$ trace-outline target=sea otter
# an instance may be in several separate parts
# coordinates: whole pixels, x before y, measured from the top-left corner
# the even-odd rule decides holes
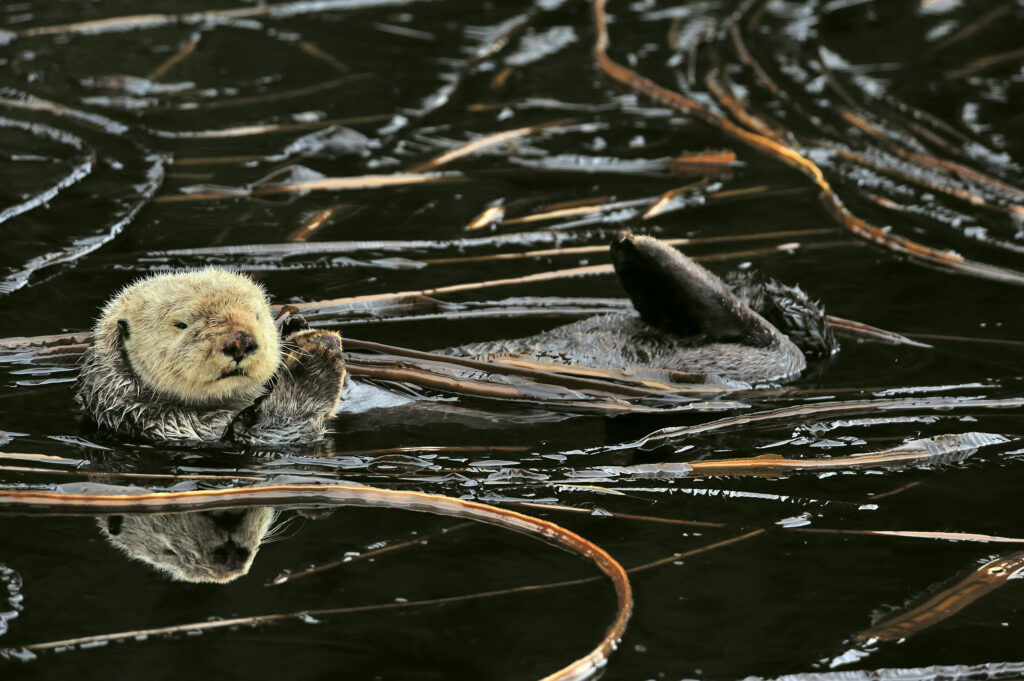
[[[636,312],[609,314],[588,318],[526,338],[471,344],[441,350],[445,354],[474,357],[525,355],[593,367],[664,369],[746,382],[782,380],[796,375],[806,367],[806,355],[830,356],[838,348],[824,311],[797,287],[790,287],[770,279],[742,273],[733,275],[725,282],[683,254],[653,238],[621,232],[611,244],[611,253],[616,273]]]
[[[237,509],[176,513],[111,515],[96,519],[107,540],[130,557],[147,563],[180,581],[214,583],[226,583],[248,573],[258,549],[269,531],[277,513],[270,507],[248,507]]]
[[[157,275],[130,284],[107,303],[94,327],[94,340],[84,356],[76,399],[97,426],[125,435],[155,441],[176,442],[232,440],[256,444],[277,444],[318,439],[323,436],[325,419],[334,413],[345,375],[340,336],[334,332],[308,329],[297,315],[278,330],[263,289],[246,276],[213,268]]]
[[[325,419],[334,413],[345,373],[340,336],[333,332],[307,329],[299,316],[277,330],[264,291],[246,277],[215,268],[191,272],[153,276],[129,286],[108,303],[99,320],[79,378],[78,400],[97,425],[124,434],[160,441],[205,441],[234,440],[257,444],[280,444],[321,438]],[[773,381],[789,378],[806,368],[805,354],[830,355],[837,347],[823,311],[798,288],[746,275],[734,276],[726,283],[678,251],[650,237],[621,233],[610,246],[615,270],[636,311],[589,318],[526,338],[457,346],[440,352],[460,356],[526,355],[586,366],[665,369],[745,382]]]

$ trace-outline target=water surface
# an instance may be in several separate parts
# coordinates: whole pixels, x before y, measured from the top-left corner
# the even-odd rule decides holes
[[[487,256],[606,244],[618,229],[695,242],[683,249],[717,272],[752,267],[809,291],[833,314],[904,334],[932,348],[842,339],[842,349],[787,384],[708,397],[705,407],[625,413],[460,395],[414,385],[354,383],[326,442],[280,451],[151,447],[84,432],[73,402],[75,359],[5,350],[0,365],[0,442],[3,452],[59,456],[71,463],[0,459],[4,486],[99,482],[160,488],[240,484],[287,473],[444,494],[513,507],[558,522],[606,549],[629,569],[763,529],[753,537],[634,573],[635,615],[605,679],[741,678],[946,665],[946,673],[996,677],[998,663],[1019,663],[1023,593],[1013,580],[899,641],[858,642],[857,635],[954,587],[983,564],[1021,551],[1020,542],[952,541],[964,534],[1022,537],[1012,503],[1024,478],[1020,452],[1022,238],[1021,7],[1011,2],[702,2],[612,1],[606,13],[610,59],[699,105],[697,117],[607,77],[594,58],[598,16],[586,1],[288,3],[268,12],[252,4],[148,3],[146,13],[177,12],[139,25],[137,2],[43,2],[0,5],[0,235],[0,318],[4,337],[84,332],[109,294],[142,274],[187,266],[226,265],[250,272],[283,304],[432,289],[610,262],[604,248],[496,259]],[[496,527],[476,526],[442,534],[459,521],[403,511],[343,508],[322,519],[279,508],[273,541],[262,545],[247,574],[225,585],[180,583],[112,547],[92,517],[0,516],[4,649],[62,639],[236,617],[465,595],[596,575],[585,561]],[[589,651],[614,615],[609,586],[595,583],[465,601],[124,641],[3,662],[5,678],[178,677],[198,671],[220,677],[415,679],[538,679]],[[390,316],[333,307],[308,316],[350,338],[421,350],[529,334],[623,302],[614,276],[599,274],[449,292]],[[793,460],[885,451],[908,441],[962,433],[987,433],[990,444],[913,465],[756,476],[641,477],[615,467],[775,454]],[[715,122],[724,119],[813,161],[850,216],[886,231],[873,242],[827,209],[809,175]],[[629,444],[656,430],[793,406],[862,400],[858,410],[728,425],[644,446]],[[281,191],[284,184],[416,172],[435,181],[376,188]],[[274,577],[419,537],[429,541],[273,587]],[[477,138],[532,127],[449,162],[425,165]],[[863,530],[959,533],[926,537],[850,533]],[[667,192],[681,188],[665,209],[644,217]],[[559,504],[588,512],[516,506],[519,502]],[[878,400],[919,399],[897,411]],[[1005,400],[1005,408],[980,407],[969,400]]]

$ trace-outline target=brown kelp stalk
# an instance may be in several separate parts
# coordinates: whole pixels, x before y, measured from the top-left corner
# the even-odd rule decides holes
[[[107,514],[129,512],[179,512],[234,507],[242,505],[279,505],[302,504],[395,508],[477,520],[537,538],[588,559],[612,582],[616,595],[617,607],[614,619],[599,643],[591,652],[552,674],[545,677],[544,681],[580,681],[591,678],[602,669],[623,636],[632,611],[632,593],[626,570],[604,550],[580,536],[551,522],[481,503],[433,494],[334,484],[312,485],[271,485],[266,486],[177,492],[155,492],[139,494],[73,493],[44,490],[0,490],[0,510],[20,512]],[[218,628],[261,620],[242,617],[239,621],[225,620],[207,623],[204,628]],[[330,610],[306,611],[311,616],[331,614]],[[42,648],[54,647],[49,644],[41,644]],[[89,641],[85,638],[70,644]]]
[[[907,638],[950,617],[977,600],[1021,575],[1024,570],[1024,551],[1018,551],[995,559],[978,568],[965,578],[953,586],[940,592],[920,605],[885,620],[854,636],[855,641],[895,641]]]
[[[836,193],[817,164],[786,143],[757,132],[753,132],[717,114],[705,105],[666,88],[611,59],[607,54],[609,41],[605,10],[606,0],[594,0],[593,13],[597,36],[593,53],[597,65],[606,75],[631,89],[704,122],[758,151],[776,159],[808,176],[819,189],[819,198],[826,211],[841,225],[854,234],[894,252],[905,255],[913,259],[955,271],[998,281],[1024,285],[1024,273],[966,259],[955,252],[937,250],[870,224],[850,212]],[[710,81],[717,84],[717,76],[712,72],[709,76]]]

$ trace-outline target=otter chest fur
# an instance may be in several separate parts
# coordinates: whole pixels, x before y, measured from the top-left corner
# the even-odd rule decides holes
[[[264,290],[245,276],[218,268],[151,276],[127,286],[107,303],[94,327],[94,341],[86,353],[79,379],[77,398],[84,411],[99,427],[129,436],[158,441],[206,441],[233,440],[268,444],[320,438],[324,431],[324,422],[335,410],[345,373],[341,353],[341,338],[334,332],[307,329],[301,319],[290,324],[284,337],[275,322]]]

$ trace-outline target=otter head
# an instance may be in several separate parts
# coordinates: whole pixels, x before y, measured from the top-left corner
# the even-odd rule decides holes
[[[249,507],[236,509],[197,512],[106,516],[96,519],[108,541],[131,557],[140,560],[181,581],[204,583],[226,583],[248,573],[254,558],[276,515],[270,507]]]
[[[152,276],[128,286],[106,305],[97,324],[96,335],[112,353],[120,351],[142,384],[162,397],[189,404],[208,405],[235,398],[253,398],[279,367],[281,356],[279,340],[265,292],[249,278],[239,274],[212,268],[201,270]]]

